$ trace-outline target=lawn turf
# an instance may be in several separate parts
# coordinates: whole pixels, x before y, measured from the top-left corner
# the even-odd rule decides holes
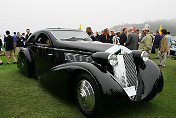
[[[4,56],[0,56],[0,57],[4,63],[3,65],[0,65],[0,118],[84,118],[84,117],[79,110],[76,104],[67,100],[58,97],[52,94],[42,87],[39,82],[36,78],[29,78],[22,74],[17,67],[17,65],[13,63],[12,58],[10,66],[6,64],[5,65],[6,61]],[[176,62],[167,57],[167,68],[161,68],[164,78],[164,87],[163,91],[159,94],[152,100],[148,103],[144,104],[128,104],[126,103],[114,105],[106,111],[107,112],[102,113],[102,118],[167,118],[165,117],[172,118],[176,118]],[[155,63],[159,64],[159,60],[154,60]],[[154,56],[153,53],[151,59],[153,60]]]

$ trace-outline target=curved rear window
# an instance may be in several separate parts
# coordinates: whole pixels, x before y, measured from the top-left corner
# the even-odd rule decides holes
[[[54,36],[55,38],[60,40],[67,41],[75,41],[79,40],[86,41],[91,41],[91,39],[85,32],[77,30],[52,30],[51,32]]]

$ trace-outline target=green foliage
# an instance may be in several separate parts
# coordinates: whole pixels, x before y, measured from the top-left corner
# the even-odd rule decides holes
[[[4,56],[0,56],[4,63],[3,65],[0,65],[0,118],[83,118],[84,116],[82,115],[74,101],[71,102],[62,98],[56,96],[52,94],[42,87],[36,78],[29,78],[22,74],[12,60],[10,65],[5,64],[6,61]],[[159,94],[152,100],[148,103],[144,104],[123,104],[121,103],[112,105],[111,108],[107,108],[107,111],[102,114],[102,118],[160,118],[174,118],[176,111],[176,91],[175,93],[176,87],[176,62],[167,57],[167,68],[161,68],[164,76],[165,83],[163,91]],[[159,64],[159,60],[153,60],[158,64]],[[152,55],[152,59],[155,57]]]

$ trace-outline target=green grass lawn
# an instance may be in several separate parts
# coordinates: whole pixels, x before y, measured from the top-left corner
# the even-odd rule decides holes
[[[0,65],[0,118],[84,118],[84,117],[79,110],[77,106],[74,102],[69,100],[65,100],[65,99],[52,94],[42,87],[39,82],[36,78],[29,78],[22,74],[18,69],[16,64],[11,64],[9,65],[5,64],[6,60],[4,56],[1,56],[1,58],[4,63],[3,65]],[[176,62],[167,57],[167,68],[161,68],[164,77],[165,83],[163,91],[159,94],[152,100],[148,103],[144,104],[121,104],[113,105],[112,108],[107,108],[108,110],[102,114],[102,118],[176,118]],[[158,64],[159,64],[159,60],[153,60]],[[152,54],[152,61],[154,57]],[[12,59],[10,63],[13,63]]]

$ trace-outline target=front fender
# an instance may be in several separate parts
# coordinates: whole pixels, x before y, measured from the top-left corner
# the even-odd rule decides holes
[[[164,83],[163,77],[161,72],[159,68],[153,61],[149,60],[148,61],[143,64],[145,64],[145,68],[139,68],[138,76],[141,80],[142,79],[144,87],[144,92],[142,96],[142,100],[143,99],[153,92],[158,93],[162,91]]]
[[[112,74],[111,74],[103,67],[102,66],[90,63],[82,62],[73,62],[64,64],[51,68],[51,72],[65,71],[69,71],[68,72],[73,79],[73,77],[75,74],[79,74],[81,72],[85,72],[89,74],[94,80],[100,92],[103,97],[103,98],[108,99],[110,98],[124,100],[130,100],[128,96],[124,90],[120,85],[114,78]],[[75,77],[74,79],[76,79]]]

